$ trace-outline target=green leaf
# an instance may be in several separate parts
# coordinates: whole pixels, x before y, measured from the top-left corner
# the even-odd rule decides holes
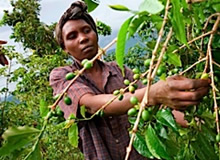
[[[38,143],[35,148],[33,152],[32,150],[32,153],[29,155],[27,160],[42,160],[42,155],[40,151],[40,148],[39,143]]]
[[[216,12],[220,12],[220,2],[213,4],[212,7]]]
[[[126,44],[127,34],[128,28],[130,23],[133,18],[133,16],[132,16],[123,23],[119,31],[117,38],[118,40],[117,39],[116,54],[116,60],[118,64],[122,71],[123,77],[124,75],[124,66],[123,68],[124,60],[125,44]]]
[[[121,5],[109,5],[110,8],[115,10],[122,11],[130,11],[130,9],[125,6]]]
[[[47,114],[48,114],[49,110],[47,102],[42,99],[40,101],[40,114],[43,119]]]
[[[187,143],[183,144],[182,143],[182,147],[179,151],[176,157],[177,160],[196,160],[195,156],[196,158],[193,148]],[[171,152],[175,152],[174,150]]]
[[[24,146],[31,142],[35,139],[36,139],[36,133],[39,133],[40,131],[40,130],[33,128],[25,126],[23,127],[12,127],[5,131],[2,136],[3,138],[6,142],[0,149],[0,154],[1,156],[10,154],[12,152],[18,149],[19,149]]]
[[[91,12],[97,8],[99,4],[99,1],[97,0],[84,0],[88,7],[88,12]]]
[[[135,34],[137,30],[141,25],[142,23],[143,25],[143,21],[144,23],[147,18],[146,15],[139,15],[139,16],[133,19],[130,24],[128,29],[129,33],[128,38],[129,38]]]
[[[150,17],[152,22],[156,23],[159,22],[163,22],[163,18],[158,15],[151,15]]]
[[[164,126],[160,123],[156,123],[155,128],[156,131],[159,136],[165,139],[169,139],[168,134],[167,136],[167,132]]]
[[[166,147],[165,146],[160,140],[156,134],[155,130],[152,127],[150,123],[148,127],[146,130],[145,135],[145,139],[147,146],[149,150],[152,154],[155,157],[159,159],[163,158],[166,159],[171,159],[166,150]]]
[[[176,38],[181,42],[188,46],[187,44],[186,33],[185,29],[184,18],[182,14],[181,12],[180,14],[181,8],[181,4],[179,0],[173,0],[171,1],[173,6],[172,9],[172,15],[171,19],[172,25],[174,29]]]
[[[169,136],[169,139],[167,139],[163,142],[167,148],[166,149],[168,153],[170,156],[171,157],[175,157],[180,150],[180,146],[178,140],[177,142],[177,137],[171,133]],[[181,144],[181,147],[185,146],[183,145],[185,144]]]
[[[136,121],[136,117],[130,117],[129,115],[128,119],[129,123],[133,125],[134,125]],[[141,118],[139,123],[138,126],[140,128],[144,128],[144,120]]]
[[[173,53],[167,53],[168,58],[167,62],[170,64],[172,64],[177,67],[181,67],[182,65],[181,58],[180,60],[180,55]]]
[[[166,109],[162,109],[158,111],[156,115],[157,121],[162,124],[172,129],[173,131],[178,132],[178,130],[176,122],[174,119],[172,114],[170,110]]]
[[[178,132],[178,130],[176,122],[174,119],[172,114],[170,110],[166,109],[162,109],[158,111],[156,115],[157,121],[166,126],[172,129],[173,131]]]
[[[164,73],[159,77],[160,79],[161,80],[166,80],[166,73]]]
[[[76,123],[73,123],[71,127],[69,128],[68,132],[68,136],[70,144],[75,148],[78,147],[78,127]]]
[[[204,136],[210,141],[211,141],[215,142],[216,140],[216,135],[214,131],[210,128],[206,127],[208,126],[202,125],[201,128],[202,128],[202,132],[201,132],[203,136]]]
[[[86,110],[85,105],[81,105],[83,106],[80,106],[80,114],[81,114],[83,118],[87,118],[85,116]]]
[[[140,12],[144,11],[148,11],[147,12],[152,14],[156,14],[163,10],[164,8],[164,6],[160,1],[156,0],[145,0],[140,4],[139,9]]]
[[[204,136],[200,133],[199,132],[196,138],[196,141],[191,142],[191,144],[196,153],[196,154],[200,160],[205,160],[209,159],[216,160],[218,159],[217,154],[215,154],[213,145],[211,145],[211,143],[207,140],[205,136]]]
[[[151,158],[152,160],[153,156],[149,150],[146,144],[144,137],[143,137],[138,133],[136,133],[134,140],[133,145],[137,152],[145,157],[150,158]]]

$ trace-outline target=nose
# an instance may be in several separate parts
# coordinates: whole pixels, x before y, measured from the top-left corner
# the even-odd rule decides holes
[[[80,34],[79,42],[80,44],[84,44],[84,43],[88,42],[89,39],[88,38],[85,34]]]

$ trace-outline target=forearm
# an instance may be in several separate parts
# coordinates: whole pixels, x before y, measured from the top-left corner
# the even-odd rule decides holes
[[[136,96],[140,102],[142,101],[146,88],[144,88],[136,90],[134,94],[132,94],[129,92],[125,93],[123,98],[121,101],[117,99],[115,100],[106,107],[104,111],[106,115],[118,115],[125,114],[129,109],[133,107],[134,106],[130,103],[130,99],[132,96]],[[84,104],[87,108],[88,112],[92,114],[94,113],[104,105],[110,101],[111,99],[115,97],[113,94],[107,94],[93,95],[90,94],[83,96],[80,101],[80,105]],[[150,99],[149,102],[152,103],[152,98],[150,95]]]

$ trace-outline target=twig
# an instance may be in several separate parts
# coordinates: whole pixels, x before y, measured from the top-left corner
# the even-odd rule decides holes
[[[211,45],[213,40],[214,34],[214,33],[210,35],[209,43],[208,44],[207,53],[209,56],[210,71],[211,79],[212,90],[214,103],[214,108],[216,116],[216,123],[217,131],[218,135],[220,133],[219,124],[218,111],[218,107],[216,97],[215,86],[214,81],[214,77],[213,64],[212,66],[213,62],[212,60]],[[220,19],[220,14],[217,18],[217,19],[214,25],[212,30],[215,31],[217,30]],[[220,148],[220,145],[219,146]]]
[[[209,57],[209,53],[208,55],[209,52],[208,51],[206,55],[207,59],[203,73],[206,73],[208,69],[209,63],[209,59],[208,61]],[[205,27],[204,25],[204,30],[205,30],[208,24],[212,17],[217,15],[220,16],[220,13],[216,13],[216,14],[211,15],[206,22]],[[216,31],[218,27],[217,28],[215,27],[216,28],[213,27],[212,31],[215,32],[216,32]],[[211,35],[213,35],[212,33]],[[203,39],[202,40],[203,42]]]
[[[164,43],[159,57],[156,65],[152,74],[151,78],[153,79],[155,76],[158,68],[162,60],[164,54],[167,48],[167,45],[172,35],[172,28],[170,28],[170,30],[167,36],[165,43]]]
[[[195,41],[201,39],[201,38],[209,35],[213,33],[213,31],[210,31],[206,33],[199,36],[188,42],[186,43],[189,44],[190,44]],[[185,44],[183,45],[177,49],[172,52],[172,53],[176,53],[177,52],[181,49],[187,46]]]
[[[99,111],[103,110],[110,104],[120,96],[120,95],[121,94],[125,93],[129,88],[129,86],[134,84],[139,80],[136,80],[132,82],[129,84],[130,85],[124,88],[120,89],[120,93],[119,95],[116,96],[111,99],[105,104],[99,108],[96,112],[97,113],[94,113],[91,117],[82,119],[78,119],[75,121],[82,121],[91,120]],[[140,76],[143,77],[144,77],[148,74],[149,70],[145,72]]]
[[[218,62],[213,61],[213,65],[214,64],[220,68],[220,64],[216,63]]]
[[[132,145],[136,134],[137,130],[141,115],[142,112],[148,102],[149,98],[148,99],[150,87],[152,80],[151,76],[153,68],[154,59],[156,58],[156,54],[159,47],[160,41],[161,41],[164,29],[167,19],[167,18],[169,7],[170,0],[167,0],[166,6],[165,13],[161,29],[160,30],[156,45],[152,53],[152,57],[150,65],[150,67],[148,75],[148,81],[146,89],[143,100],[142,100],[138,114],[134,126],[132,130],[132,133],[129,144],[126,150],[126,153],[125,160],[128,160],[130,153],[132,149]]]
[[[204,31],[202,33],[203,35],[207,27],[209,22],[214,16],[218,16],[220,13],[215,13],[213,14],[207,18],[207,20],[202,30]],[[201,43],[200,48],[202,51],[203,45],[203,39],[204,37],[201,38]]]
[[[207,57],[204,58],[200,60],[199,60],[193,64],[185,70],[179,73],[179,75],[183,75],[183,74],[191,69],[196,65],[202,62],[203,61],[207,60]]]

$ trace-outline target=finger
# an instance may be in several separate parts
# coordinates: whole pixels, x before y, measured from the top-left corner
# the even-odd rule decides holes
[[[209,89],[208,87],[204,87],[193,91],[179,91],[174,93],[176,94],[173,94],[172,99],[174,100],[185,101],[183,100],[190,101],[195,101],[199,100],[208,93]]]
[[[172,102],[176,105],[174,105],[171,107],[178,110],[184,110],[189,106],[198,105],[200,101],[176,101],[178,100]]]
[[[168,81],[168,84],[171,89],[176,90],[188,90],[197,89],[203,87],[208,87],[210,84],[209,80],[199,79],[192,79],[184,78],[180,77],[182,78],[177,80],[172,79]]]

